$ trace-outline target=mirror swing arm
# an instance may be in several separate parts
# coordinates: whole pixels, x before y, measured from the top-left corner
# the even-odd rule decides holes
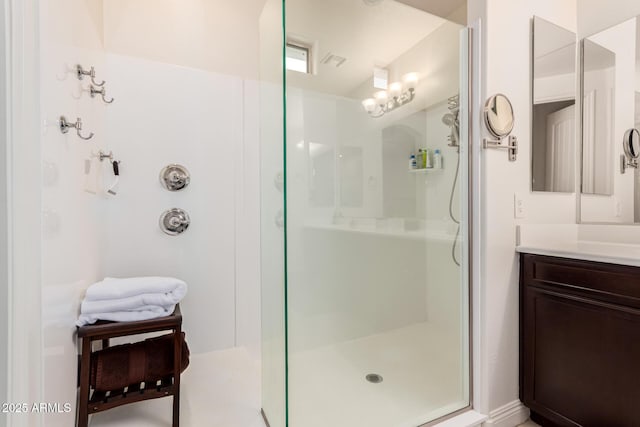
[[[495,139],[483,138],[482,147],[485,149],[507,149],[509,161],[516,161],[518,150],[518,142],[517,137],[511,134],[514,124],[514,114],[512,105],[507,97],[502,94],[496,94],[489,98],[485,104],[483,115],[486,128]],[[507,144],[502,143],[506,138]]]
[[[624,154],[620,154],[620,168],[621,174],[625,173],[627,168],[633,168],[637,169],[639,166],[638,161],[637,159],[627,160],[626,156]]]
[[[507,149],[508,151],[509,161],[517,161],[518,144],[517,137],[512,135],[508,135],[508,144],[502,144],[503,137],[496,140],[492,140],[484,137],[482,147],[485,149],[489,148],[500,149]]]

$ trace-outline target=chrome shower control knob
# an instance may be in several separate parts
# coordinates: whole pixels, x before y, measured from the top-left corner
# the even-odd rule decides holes
[[[190,182],[190,174],[184,166],[177,164],[171,164],[163,168],[160,174],[160,182],[164,188],[170,191],[178,191],[186,187]]]
[[[190,224],[190,218],[186,211],[178,208],[174,208],[164,212],[160,218],[159,224],[162,231],[167,234],[174,236],[182,233],[187,230]]]

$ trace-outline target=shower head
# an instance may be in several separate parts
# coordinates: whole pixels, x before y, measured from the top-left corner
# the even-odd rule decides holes
[[[362,0],[365,5],[370,6],[375,6],[383,2],[385,0]]]
[[[442,117],[442,121],[445,125],[449,127],[451,132],[448,138],[450,142],[448,145],[455,148],[459,147],[459,124],[457,111],[454,113],[447,113]]]
[[[446,113],[442,118],[442,122],[446,125],[450,127],[456,126],[456,117],[451,113]]]

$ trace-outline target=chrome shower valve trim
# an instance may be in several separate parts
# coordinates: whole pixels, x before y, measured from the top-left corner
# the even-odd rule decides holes
[[[183,189],[189,185],[191,176],[188,170],[184,166],[177,164],[170,164],[162,169],[160,173],[160,182],[163,187],[164,188],[170,191],[178,191]]]
[[[173,236],[180,234],[187,230],[191,222],[188,213],[182,209],[174,208],[166,211],[161,215],[159,223],[161,230],[166,234]]]

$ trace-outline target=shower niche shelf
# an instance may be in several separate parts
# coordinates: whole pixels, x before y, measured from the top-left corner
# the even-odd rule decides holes
[[[443,168],[422,168],[420,169],[409,169],[408,172],[410,173],[419,174],[430,173],[439,172],[443,171]]]

